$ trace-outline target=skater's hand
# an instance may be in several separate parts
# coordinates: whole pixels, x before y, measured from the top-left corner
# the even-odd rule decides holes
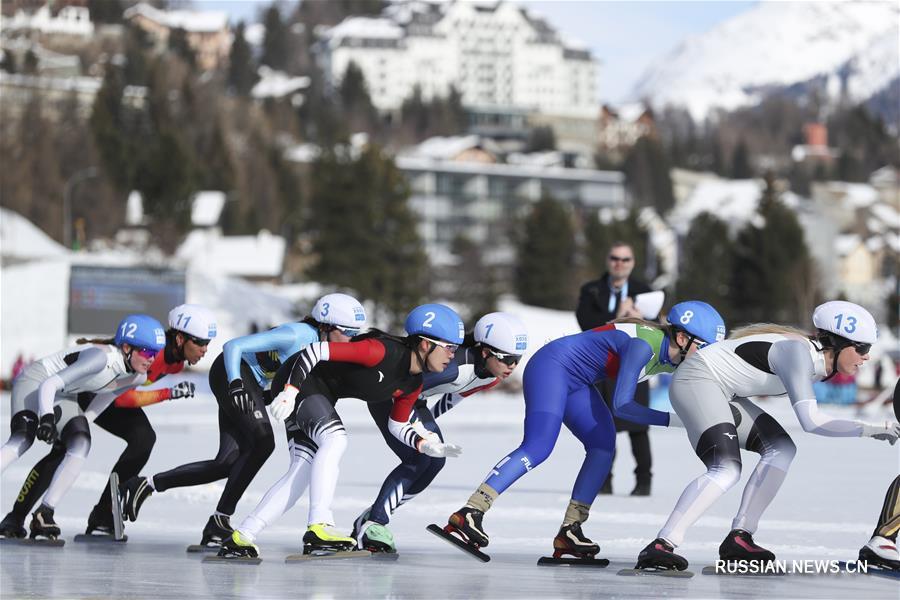
[[[269,406],[272,416],[279,421],[286,419],[293,411],[298,390],[294,386],[286,385],[282,391],[278,394]]]
[[[454,444],[443,443],[426,439],[419,444],[419,452],[435,458],[452,457],[456,457],[460,455],[462,451],[461,446]]]
[[[49,444],[53,444],[57,437],[57,432],[55,420],[55,415],[51,412],[40,417],[39,425],[36,431],[36,438]]]
[[[886,441],[894,445],[900,437],[900,423],[889,421],[877,424],[863,423],[863,430],[862,437],[871,437],[875,439]]]
[[[229,383],[229,392],[232,404],[238,411],[247,414],[251,414],[253,410],[253,403],[248,392],[244,389],[242,381],[239,379],[235,379]]]
[[[182,381],[171,388],[170,395],[171,399],[178,399],[188,397],[193,397],[195,392],[195,384],[187,381]]]

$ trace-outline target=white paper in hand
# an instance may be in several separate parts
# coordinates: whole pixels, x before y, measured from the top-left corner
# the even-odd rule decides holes
[[[652,291],[645,293],[639,294],[635,296],[635,307],[641,314],[643,318],[652,320],[657,318],[665,300],[665,295],[663,291]]]

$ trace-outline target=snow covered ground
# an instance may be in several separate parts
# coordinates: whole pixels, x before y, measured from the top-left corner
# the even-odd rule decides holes
[[[148,499],[136,524],[127,523],[128,543],[113,548],[73,543],[124,443],[94,427],[94,447],[82,476],[55,512],[67,542],[63,549],[0,546],[1,597],[94,598],[98,597],[223,598],[479,598],[634,597],[899,598],[896,581],[861,575],[797,575],[751,578],[702,576],[699,569],[714,560],[741,495],[733,489],[691,530],[681,550],[697,573],[692,579],[616,577],[617,568],[631,567],[638,551],[656,535],[685,484],[703,470],[681,430],[656,429],[652,434],[655,474],[651,498],[630,498],[633,462],[627,437],[621,436],[612,497],[599,497],[585,529],[614,563],[607,569],[588,570],[536,567],[536,558],[549,552],[584,452],[565,429],[551,458],[503,494],[484,523],[491,536],[491,563],[480,564],[424,531],[427,523],[443,523],[449,513],[461,506],[495,462],[520,442],[523,407],[520,395],[498,392],[475,396],[440,419],[447,440],[463,445],[463,456],[451,460],[429,489],[397,512],[391,524],[401,555],[396,564],[361,559],[284,565],[283,556],[298,551],[306,520],[306,499],[260,537],[263,562],[260,566],[203,564],[199,555],[185,554],[185,545],[196,543],[222,489],[222,483],[171,490]],[[852,559],[871,533],[886,490],[900,463],[899,449],[868,439],[829,439],[802,433],[784,400],[766,403],[793,436],[800,450],[786,483],[764,519],[756,539],[784,559]],[[349,530],[355,516],[373,500],[383,476],[396,464],[360,401],[349,399],[338,403],[350,435],[334,506],[339,527]],[[159,437],[146,473],[167,469],[184,462],[212,457],[216,449],[215,404],[208,390],[195,399],[168,402],[146,409]],[[276,427],[277,448],[238,506],[236,522],[246,515],[288,465],[281,425]],[[0,509],[8,511],[26,474],[48,447],[39,442],[2,477]],[[9,399],[0,394],[0,438],[8,437]],[[744,482],[756,460],[746,454]]]

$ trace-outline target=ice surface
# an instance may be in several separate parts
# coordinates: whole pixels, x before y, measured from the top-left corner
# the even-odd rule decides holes
[[[631,567],[638,551],[656,535],[686,483],[703,470],[681,430],[655,429],[651,435],[654,452],[653,497],[630,498],[633,463],[627,436],[621,435],[614,482],[616,496],[600,496],[584,529],[614,563],[606,570],[536,567],[536,558],[549,552],[583,454],[575,439],[564,429],[551,457],[501,496],[484,521],[491,538],[489,564],[479,563],[424,531],[429,522],[443,523],[449,513],[461,506],[495,462],[520,443],[523,409],[521,396],[497,392],[473,397],[439,419],[447,440],[464,446],[463,457],[451,460],[429,489],[397,512],[391,524],[401,554],[398,562],[386,563],[364,559],[284,565],[284,556],[297,552],[306,521],[306,499],[259,537],[263,561],[260,566],[203,564],[201,555],[185,554],[186,545],[196,543],[222,489],[222,483],[171,490],[148,499],[137,523],[126,525],[129,542],[115,547],[75,544],[70,538],[83,531],[88,513],[124,443],[93,426],[94,447],[83,474],[55,512],[68,544],[61,549],[0,546],[1,597],[316,598],[527,598],[634,597],[899,598],[896,581],[858,575],[796,575],[774,578],[712,577],[699,575],[700,568],[712,562],[741,497],[739,490],[732,490],[691,529],[681,550],[698,574],[691,580],[616,577],[617,568]],[[764,518],[756,539],[785,559],[854,559],[859,547],[868,540],[889,483],[898,471],[899,450],[874,440],[824,438],[801,432],[784,399],[763,404],[787,427],[799,448],[798,455],[782,490]],[[396,464],[360,401],[343,399],[338,405],[350,435],[334,506],[338,527],[348,531],[356,515],[373,500],[383,476]],[[145,409],[159,437],[145,474],[167,469],[187,461],[213,457],[217,446],[213,399],[207,393],[198,398],[172,401]],[[241,521],[289,463],[281,425],[275,428],[278,446],[238,506],[235,522]],[[48,450],[38,442],[2,476],[1,509],[8,511],[30,467]],[[0,396],[0,436],[8,436],[9,395]],[[744,483],[756,457],[745,454]]]

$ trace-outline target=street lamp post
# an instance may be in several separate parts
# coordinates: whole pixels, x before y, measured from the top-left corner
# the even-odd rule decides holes
[[[71,249],[71,196],[76,185],[82,181],[97,176],[98,172],[97,168],[93,167],[87,167],[76,172],[68,178],[64,186],[63,209],[63,241],[66,249]]]

